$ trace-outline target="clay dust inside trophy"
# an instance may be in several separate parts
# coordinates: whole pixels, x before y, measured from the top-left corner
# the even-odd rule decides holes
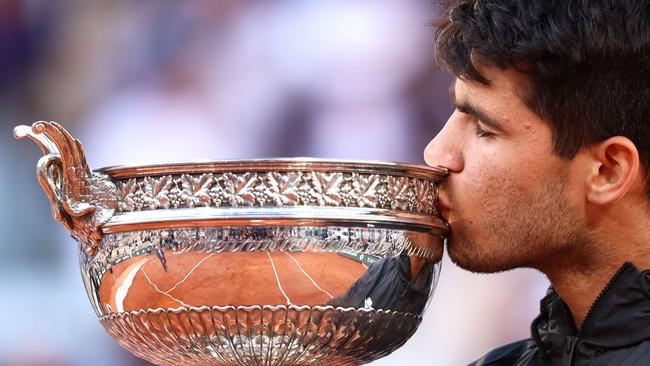
[[[381,358],[403,345],[417,329],[437,284],[443,238],[448,230],[437,214],[437,184],[447,176],[445,170],[397,163],[303,159],[248,160],[166,164],[132,167],[113,167],[90,171],[81,144],[54,122],[38,122],[31,126],[16,126],[14,136],[34,139],[45,154],[37,163],[37,177],[47,195],[55,218],[64,224],[78,242],[83,281],[95,312],[111,337],[136,355],[159,365],[358,365]]]

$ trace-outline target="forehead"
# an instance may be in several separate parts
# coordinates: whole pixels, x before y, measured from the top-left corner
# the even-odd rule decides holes
[[[522,74],[510,69],[502,70],[495,67],[483,67],[479,70],[490,83],[486,84],[476,81],[456,78],[452,85],[451,95],[457,100],[464,98],[499,99],[514,102],[518,101],[523,103],[528,84],[527,79]]]

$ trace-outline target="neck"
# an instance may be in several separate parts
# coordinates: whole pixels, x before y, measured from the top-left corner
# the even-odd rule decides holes
[[[571,253],[563,253],[545,268],[540,268],[548,277],[556,292],[569,307],[577,328],[580,329],[587,315],[597,298],[620,268],[628,261],[641,270],[650,268],[650,223],[646,220],[638,220],[635,225],[631,225],[629,216],[625,223],[617,222],[606,230],[598,230],[592,237],[600,239],[573,246]],[[633,229],[629,226],[638,226]]]
[[[565,303],[568,305],[577,328],[580,329],[590,309],[599,295],[617,271],[625,262],[618,262],[616,263],[608,263],[599,268],[592,271],[586,271],[582,269],[576,268],[557,270],[546,273],[555,290]]]

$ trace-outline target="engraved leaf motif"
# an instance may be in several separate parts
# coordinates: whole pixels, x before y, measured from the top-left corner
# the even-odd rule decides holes
[[[409,182],[407,178],[403,177],[389,177],[388,180],[389,191],[389,195],[392,199],[391,208],[393,209],[397,209],[408,210],[408,196]]]
[[[246,173],[240,176],[230,173],[226,173],[224,176],[224,196],[234,208],[243,205],[247,205],[251,206],[255,204],[256,201],[254,193],[254,186],[257,180],[257,176],[252,173]]]
[[[379,177],[376,175],[371,175],[367,177],[356,175],[352,177],[354,178],[352,184],[355,194],[357,200],[357,204],[361,207],[367,206],[372,207],[376,207],[378,199],[376,189],[380,181]]]
[[[210,187],[213,181],[213,174],[204,174],[199,178],[197,183],[196,188],[198,188],[195,192],[195,196],[199,198],[204,206],[210,206],[210,197],[209,193],[210,191]]]
[[[429,213],[433,210],[433,198],[431,194],[431,187],[429,181],[417,179],[415,183],[416,210],[420,212],[424,212]]]
[[[210,191],[210,187],[214,180],[213,173],[206,173],[196,178],[188,174],[183,174],[180,179],[180,183],[182,189],[180,198],[185,202],[188,207],[203,206],[209,206],[211,202]]]
[[[328,175],[321,173],[312,172],[313,189],[312,194],[316,199],[319,205],[323,206],[328,205],[332,205],[339,206],[341,203],[340,186],[343,180],[343,173],[333,173]]]
[[[270,197],[277,206],[292,205],[297,205],[300,199],[298,186],[301,181],[301,175],[298,173],[289,173],[285,175],[274,172],[269,172],[266,177],[268,184],[267,188],[263,192]]]
[[[122,212],[135,210],[135,205],[134,198],[136,190],[138,186],[134,177],[125,182],[118,182],[118,191],[119,197],[118,210]]]
[[[169,191],[174,182],[171,176],[168,175],[160,177],[157,181],[154,177],[145,177],[142,183],[144,196],[143,195],[144,202],[150,209],[163,208],[169,208],[170,204]]]

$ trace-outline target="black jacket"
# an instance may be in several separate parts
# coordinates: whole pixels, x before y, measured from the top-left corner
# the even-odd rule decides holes
[[[425,265],[418,273],[415,278],[411,279],[411,267],[408,255],[404,252],[396,257],[389,256],[371,264],[367,271],[348,289],[346,293],[329,301],[328,305],[339,307],[353,307],[358,308],[369,307],[380,309],[421,314],[426,306],[434,279],[433,274],[433,264]]]
[[[532,338],[501,347],[491,351],[470,366],[562,366],[566,365],[585,366],[650,366],[650,270],[639,272],[633,265],[626,263],[617,273],[601,293],[586,316],[582,328],[578,331],[567,306],[552,288],[541,302],[541,313],[533,322],[531,328]]]

